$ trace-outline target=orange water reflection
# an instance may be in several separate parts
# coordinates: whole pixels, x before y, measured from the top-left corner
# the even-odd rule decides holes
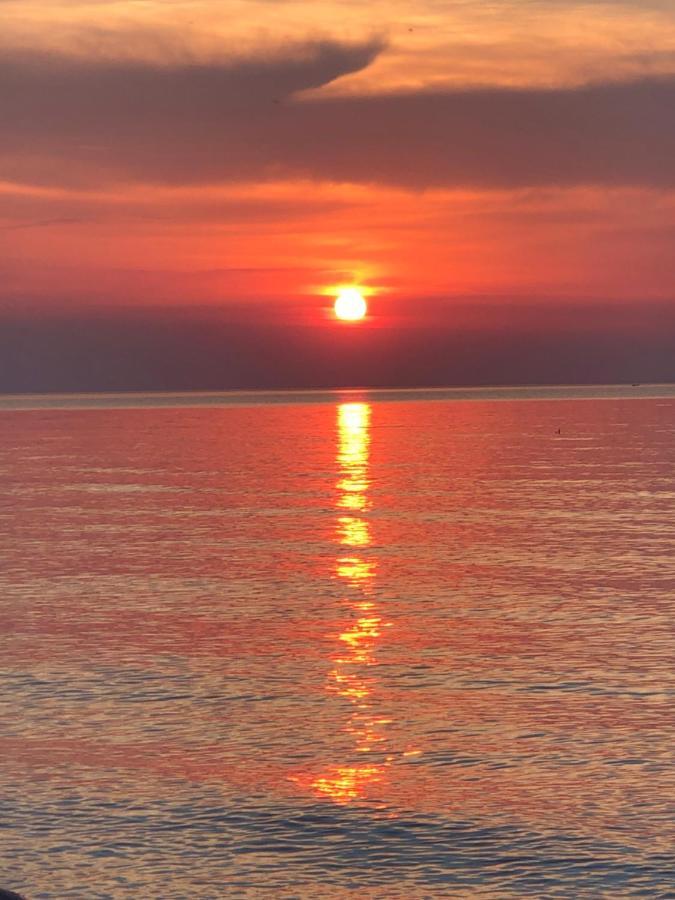
[[[340,551],[336,560],[336,575],[344,585],[343,604],[349,616],[338,636],[327,686],[328,693],[339,695],[351,704],[352,709],[344,729],[353,743],[353,755],[364,755],[364,762],[353,760],[314,775],[309,782],[310,791],[339,803],[346,803],[363,798],[371,786],[383,782],[393,758],[388,754],[387,729],[392,721],[378,711],[377,685],[373,670],[377,665],[377,650],[385,629],[392,624],[384,620],[375,597],[376,560],[368,557],[367,552],[372,543],[371,525],[366,516],[371,508],[369,468],[371,407],[366,402],[341,403],[337,408],[337,466],[339,474],[336,486],[336,508],[338,513],[336,539]]]

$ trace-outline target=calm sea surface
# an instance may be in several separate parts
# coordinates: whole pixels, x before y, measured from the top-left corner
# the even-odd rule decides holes
[[[0,614],[2,629],[0,884],[30,898],[196,898],[675,897],[675,718],[675,388],[490,391],[0,399]]]

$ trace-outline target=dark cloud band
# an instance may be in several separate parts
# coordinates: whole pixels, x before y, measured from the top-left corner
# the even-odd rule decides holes
[[[382,49],[379,43],[354,46],[325,43],[299,48],[285,58],[279,56],[232,65],[209,63],[158,66],[139,63],[100,64],[41,56],[13,56],[0,62],[0,177],[52,183],[95,183],[134,180],[176,184],[296,177],[407,185],[413,187],[469,185],[489,187],[596,184],[675,188],[675,77],[551,90],[495,89],[329,99],[304,99],[299,94],[366,67]]]

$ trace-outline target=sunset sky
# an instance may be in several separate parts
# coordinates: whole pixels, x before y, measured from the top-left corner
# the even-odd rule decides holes
[[[367,0],[289,2],[275,0],[0,0],[0,390],[56,390],[663,380],[675,379],[675,4],[670,0]],[[335,322],[328,309],[338,285],[356,285],[369,295],[370,316],[358,326]]]

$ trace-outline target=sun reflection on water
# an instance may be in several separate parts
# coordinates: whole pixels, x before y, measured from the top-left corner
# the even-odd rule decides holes
[[[373,579],[375,576],[375,564],[355,557],[342,557],[337,560],[336,571],[338,577],[345,579],[354,584],[367,579]]]
[[[362,799],[373,785],[383,782],[392,757],[387,754],[387,727],[392,721],[377,711],[376,684],[372,669],[377,666],[376,652],[384,631],[391,625],[382,618],[373,590],[377,561],[365,557],[372,542],[370,523],[364,516],[371,507],[369,469],[371,406],[366,403],[341,403],[337,410],[337,462],[338,470],[336,511],[348,510],[350,514],[340,514],[337,519],[336,538],[338,547],[348,549],[349,555],[337,555],[336,574],[345,586],[344,603],[351,616],[337,636],[337,647],[332,658],[333,668],[329,674],[327,690],[342,697],[353,706],[344,731],[352,738],[354,754],[369,755],[368,762],[339,765],[314,775],[309,783],[312,792],[338,803],[347,803]]]

